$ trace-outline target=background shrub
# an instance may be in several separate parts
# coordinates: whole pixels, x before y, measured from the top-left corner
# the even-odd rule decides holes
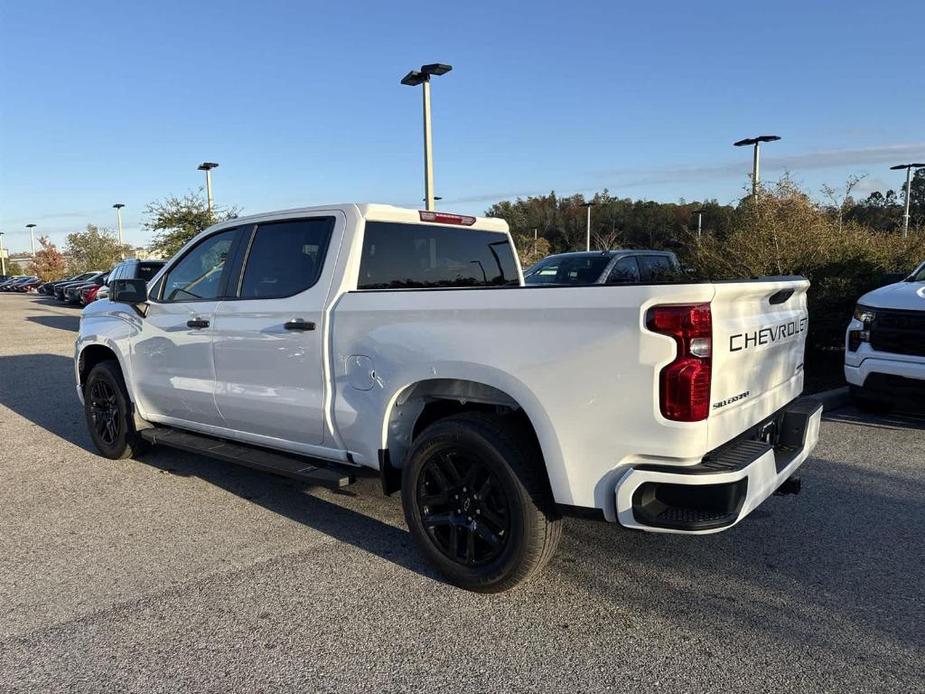
[[[904,240],[900,234],[877,231],[850,221],[840,226],[833,216],[785,178],[770,189],[764,190],[757,200],[747,199],[739,207],[731,231],[723,238],[709,234],[698,240],[691,234],[681,257],[701,276],[711,279],[730,279],[771,275],[803,275],[812,282],[808,297],[810,313],[809,344],[815,350],[839,349],[843,345],[844,333],[858,297],[883,284],[885,275],[896,272],[909,273],[925,258],[925,235],[916,232]]]

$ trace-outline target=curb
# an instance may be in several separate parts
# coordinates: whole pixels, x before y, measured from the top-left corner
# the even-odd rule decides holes
[[[848,385],[842,387],[833,389],[812,394],[811,396],[819,400],[823,403],[823,411],[828,412],[842,408],[850,404],[850,398]]]

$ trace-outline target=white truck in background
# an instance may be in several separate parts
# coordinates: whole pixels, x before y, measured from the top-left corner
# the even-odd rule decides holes
[[[925,261],[916,270],[903,280],[868,292],[859,299],[846,335],[845,376],[855,400],[861,405],[883,408],[903,403],[920,405],[925,399]]]
[[[146,443],[174,446],[318,484],[341,486],[365,472],[379,476],[386,494],[400,490],[407,523],[425,555],[456,585],[483,592],[504,590],[536,573],[553,555],[565,514],[597,518],[645,532],[711,534],[733,526],[789,480],[817,443],[821,405],[802,397],[807,281],[798,277],[710,283],[525,287],[513,243],[503,220],[365,204],[346,204],[286,211],[235,219],[213,226],[189,242],[152,280],[116,280],[108,298],[84,309],[74,355],[77,387],[95,446],[110,459],[128,458]]]

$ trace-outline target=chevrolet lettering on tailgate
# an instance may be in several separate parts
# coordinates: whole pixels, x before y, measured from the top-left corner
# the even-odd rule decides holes
[[[808,318],[804,316],[799,319],[749,332],[730,335],[730,351],[734,352],[762,345],[777,343],[798,336],[807,330]]]

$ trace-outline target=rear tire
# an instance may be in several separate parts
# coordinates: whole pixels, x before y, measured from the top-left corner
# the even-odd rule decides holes
[[[84,389],[84,399],[86,420],[91,437],[97,449],[104,457],[115,460],[129,458],[141,451],[144,443],[135,429],[131,404],[120,368],[116,361],[108,360],[99,363],[92,368],[85,382]]]
[[[402,499],[407,524],[426,557],[453,584],[469,590],[488,593],[506,590],[533,577],[546,565],[553,554],[561,536],[561,520],[555,509],[539,450],[522,426],[506,418],[471,412],[440,419],[425,429],[416,440],[402,470]]]

